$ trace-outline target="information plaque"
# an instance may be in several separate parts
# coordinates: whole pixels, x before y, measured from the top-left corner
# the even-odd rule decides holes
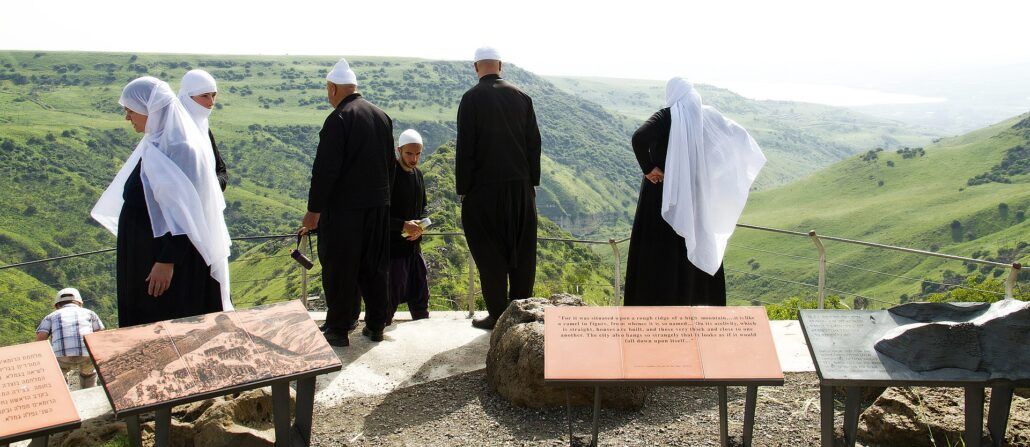
[[[114,410],[120,416],[142,412],[160,406],[187,402],[205,396],[228,394],[238,388],[250,388],[255,384],[305,375],[315,375],[340,369],[341,363],[299,300],[230,312],[222,312],[95,333],[84,337]]]
[[[0,445],[19,440],[43,436],[61,431],[77,428],[81,423],[63,375],[48,340],[0,348]]]
[[[985,386],[993,389],[987,425],[995,441],[1004,440],[1014,387],[1030,385],[1028,370],[1016,368],[1015,375],[996,374],[980,369],[975,370],[951,367],[918,371],[877,351],[875,346],[884,336],[900,327],[920,323],[913,319],[884,310],[801,310],[799,319],[820,380],[822,446],[830,447],[834,446],[834,406],[833,387],[842,385],[846,389],[844,420],[844,446],[855,446],[857,439],[857,427],[860,411],[861,389],[867,387],[907,386],[960,387],[965,388],[965,430],[962,443],[968,447],[980,446],[982,438],[984,395]],[[929,340],[928,346],[940,345],[941,340]],[[955,349],[961,349],[955,339]]]
[[[746,381],[752,384],[782,384],[783,376],[765,311],[762,307],[585,307],[559,306],[545,309],[545,380],[579,382],[602,381]]]
[[[746,386],[742,441],[750,447],[753,435],[758,385],[783,385],[784,380],[765,309],[761,307],[607,307],[557,306],[545,308],[545,381],[554,384],[594,386],[594,413],[591,445],[597,445],[600,404],[600,386],[649,384],[687,386],[713,386],[718,388],[721,445],[728,445],[728,409],[727,386]],[[571,405],[569,411],[570,439],[572,439]]]

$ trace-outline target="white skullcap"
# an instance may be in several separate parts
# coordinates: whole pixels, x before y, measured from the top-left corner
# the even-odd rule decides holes
[[[180,85],[179,96],[195,96],[213,92],[217,92],[216,82],[212,75],[205,71],[200,69],[195,69],[187,72],[183,77]]]
[[[76,301],[80,303],[83,303],[80,293],[76,288],[66,288],[59,291],[55,297],[54,302],[55,305],[66,301]]]
[[[345,58],[341,58],[335,65],[326,77],[326,80],[338,85],[357,85],[356,75],[350,67]]]
[[[398,147],[402,147],[408,144],[415,143],[422,145],[423,141],[421,136],[416,130],[412,129],[407,129],[401,133],[398,139]]]
[[[492,47],[485,46],[477,49],[475,53],[474,62],[478,62],[484,60],[501,60],[501,56],[498,50]]]

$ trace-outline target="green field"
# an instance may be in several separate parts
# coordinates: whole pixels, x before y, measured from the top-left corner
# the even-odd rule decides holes
[[[1030,261],[1030,224],[1024,216],[1030,204],[1030,115],[1024,115],[966,135],[944,139],[908,156],[892,151],[872,152],[846,160],[789,185],[753,194],[740,222],[805,232],[813,229],[822,234],[1010,263]],[[831,264],[828,268],[827,287],[873,299],[872,308],[899,302],[903,293],[913,300],[935,290],[933,283],[924,285],[922,279],[951,284],[971,275],[984,275],[999,283],[1009,274],[1003,269],[981,268],[972,264],[826,241],[827,260],[851,267]],[[744,272],[730,272],[729,279],[733,302],[780,301],[785,295],[800,294],[814,296],[813,289],[769,278],[816,284],[818,275],[817,250],[809,239],[745,229],[738,229],[732,240],[725,266]],[[969,186],[970,179],[993,170],[1000,181]],[[1030,293],[1026,268],[1021,277],[1023,294]],[[849,305],[855,296],[839,294]]]

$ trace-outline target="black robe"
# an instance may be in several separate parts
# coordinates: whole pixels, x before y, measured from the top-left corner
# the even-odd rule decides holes
[[[416,167],[411,172],[404,170],[400,162],[396,162],[390,204],[390,245],[391,259],[390,282],[390,303],[389,314],[392,318],[400,304],[407,303],[413,320],[429,317],[429,301],[428,272],[420,247],[422,238],[410,241],[402,235],[404,222],[428,217],[426,194],[423,173]]]
[[[532,297],[536,267],[537,217],[534,186],[539,186],[540,175],[541,139],[532,102],[529,96],[497,75],[487,75],[463,95],[457,112],[456,173],[456,193],[463,197],[461,214],[462,224],[468,245],[479,272],[483,294],[490,316],[497,318],[507,307],[509,300]]]
[[[221,190],[224,192],[228,182],[228,177],[226,164],[221,156],[212,133],[209,128],[209,136],[215,160],[215,168],[216,176],[219,182]]]
[[[391,258],[404,258],[420,252],[421,237],[413,242],[402,236],[404,221],[419,220],[428,217],[425,185],[422,172],[417,167],[412,171],[406,171],[399,162],[395,162],[393,186],[391,190],[390,213],[390,248]]]
[[[320,132],[316,156],[313,164],[308,206],[310,212],[321,213],[318,228],[318,254],[322,267],[322,282],[328,309],[326,320],[327,330],[344,331],[357,319],[363,296],[366,310],[365,325],[374,331],[382,330],[387,318],[389,275],[389,208],[394,159],[392,121],[387,114],[355,93],[343,99],[326,119]]]
[[[644,177],[641,184],[637,208],[632,229],[626,273],[624,304],[630,306],[703,305],[712,306],[724,306],[726,302],[725,278],[722,266],[713,277],[699,269],[688,261],[684,237],[678,235],[660,214],[663,191],[663,183],[654,184]],[[671,113],[667,107],[652,115],[634,134],[632,140],[633,149],[643,174],[649,174],[654,167],[664,170],[664,166],[671,124]]]
[[[154,238],[140,174],[142,164],[138,164],[127,180],[123,193],[124,204],[120,213],[117,240],[117,293],[119,326],[124,327],[222,311],[222,306],[219,283],[211,277],[209,268],[200,254],[186,235],[172,236],[169,232],[160,237]],[[149,296],[147,279],[155,262],[174,263],[172,280],[168,289],[159,297]]]

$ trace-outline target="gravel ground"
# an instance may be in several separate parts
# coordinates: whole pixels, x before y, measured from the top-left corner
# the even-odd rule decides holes
[[[523,408],[512,405],[490,390],[480,370],[394,391],[387,395],[348,398],[332,408],[316,408],[313,446],[552,446],[569,445],[565,408],[541,410]],[[651,389],[646,406],[640,411],[602,410],[600,442],[602,446],[718,446],[717,388],[661,387]],[[817,379],[814,373],[788,373],[783,387],[760,387],[754,439],[755,446],[814,446],[819,444],[819,409]],[[729,392],[729,409],[731,445],[738,445],[742,428],[744,397],[743,387],[730,387]],[[591,413],[590,408],[573,408],[574,426],[577,434],[589,434]]]

